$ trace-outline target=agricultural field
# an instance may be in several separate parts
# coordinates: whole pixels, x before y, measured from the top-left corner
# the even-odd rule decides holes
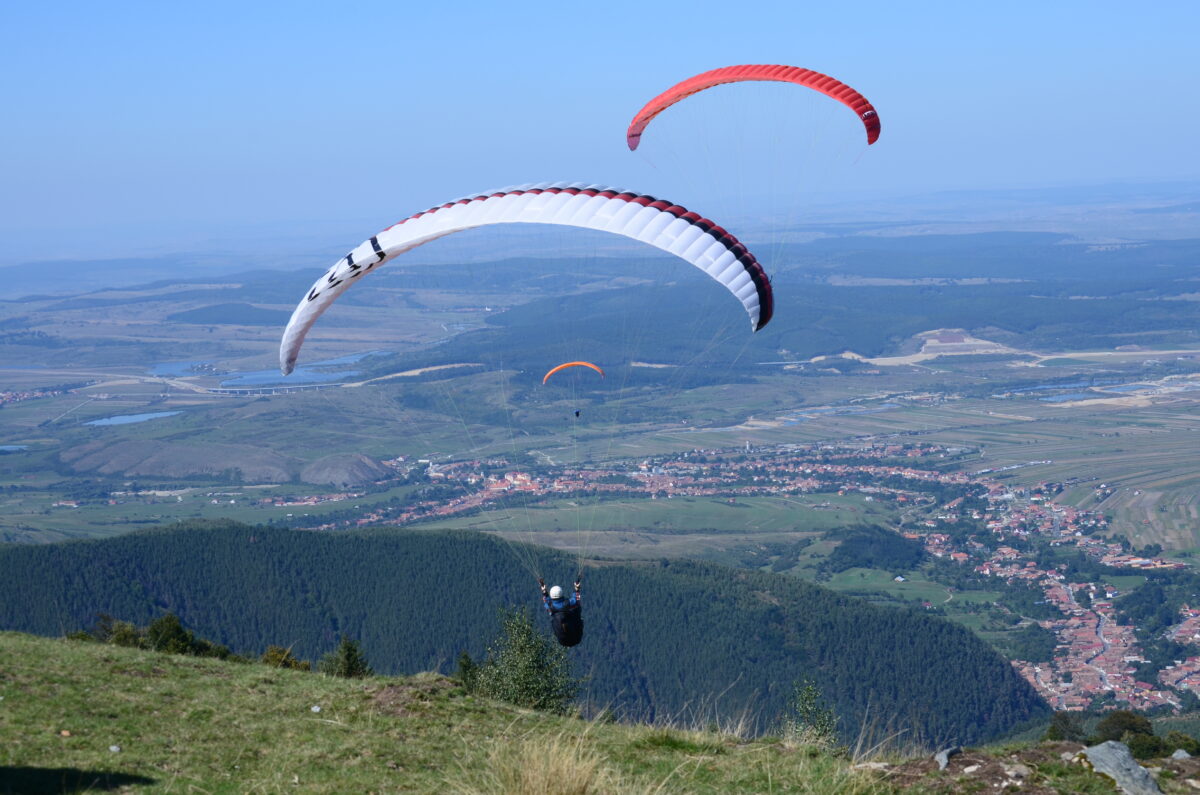
[[[304,486],[295,484],[234,485],[213,483],[162,489],[131,481],[97,499],[63,497],[64,490],[72,493],[80,485],[58,482],[40,487],[23,484],[30,489],[19,492],[0,492],[0,541],[48,541],[109,536],[188,519],[236,520],[252,524],[279,522],[308,525],[331,515],[354,511],[367,512],[392,501],[409,499],[415,487],[405,485],[369,492],[346,492],[331,486]],[[301,502],[315,493],[323,498],[319,503]]]
[[[829,310],[819,329],[809,327],[801,312],[779,317],[769,334],[746,335],[739,310],[677,266],[650,285],[637,261],[599,256],[568,259],[392,268],[372,278],[372,288],[350,295],[313,330],[301,362],[326,388],[284,392],[274,386],[279,325],[319,270],[263,271],[231,278],[124,285],[74,296],[33,296],[0,303],[0,324],[9,336],[0,392],[49,391],[4,401],[0,413],[0,487],[6,511],[0,529],[25,539],[115,533],[171,519],[219,516],[255,521],[288,517],[254,502],[255,493],[306,495],[329,489],[300,481],[303,467],[333,453],[437,464],[479,458],[504,459],[517,468],[636,459],[696,449],[865,439],[931,442],[978,452],[954,464],[972,472],[990,469],[1013,485],[1064,482],[1058,501],[1108,513],[1113,531],[1176,551],[1200,548],[1196,437],[1200,430],[1197,349],[1187,344],[1191,303],[1155,301],[1153,311],[1180,324],[1153,349],[1143,331],[1138,351],[1084,346],[1080,341],[1108,339],[1098,303],[1070,302],[1075,343],[1062,351],[1031,347],[1050,332],[1017,334],[989,326],[959,335],[913,328],[904,307],[927,304],[903,288],[819,286],[799,272],[786,271],[777,286],[805,311]],[[700,538],[705,526],[749,534],[801,532],[805,513],[786,506],[692,508],[677,502],[588,509],[586,523],[609,534],[612,554],[669,546],[673,554],[715,554],[723,541]],[[1018,315],[1036,330],[1039,288],[998,284],[943,291],[944,310]],[[173,503],[89,506],[87,521],[53,504],[83,481],[110,493],[136,487],[181,492]],[[553,534],[580,522],[565,505],[551,505],[497,521],[504,531]],[[585,351],[602,357],[610,376],[600,381],[574,377],[541,386],[545,363]],[[1108,281],[1089,289],[1119,293],[1126,270],[1110,262]],[[129,451],[145,449],[184,463],[164,468]],[[955,349],[942,339],[972,339],[959,355],[932,357],[928,351]],[[144,422],[98,426],[85,423],[146,415]],[[864,328],[861,312],[878,311],[880,328]],[[234,503],[190,497],[228,490]],[[1119,306],[1134,315],[1149,304],[1127,301]],[[232,383],[252,390],[239,394],[218,391]],[[1051,259],[1064,251],[1052,246],[1037,250]],[[864,355],[833,353],[861,345]]]
[[[895,513],[859,495],[809,494],[797,498],[755,497],[728,499],[679,497],[664,499],[562,501],[519,508],[488,508],[472,516],[448,518],[420,526],[438,529],[474,529],[497,534],[515,543],[535,543],[591,556],[629,558],[697,557],[728,562],[739,557],[747,545],[812,542],[830,530],[863,524],[893,522]],[[815,549],[832,547],[817,543]]]
[[[8,447],[0,459],[0,486],[37,490],[36,494],[6,497],[16,514],[39,514],[57,482],[81,475],[63,467],[62,454],[82,445],[140,441],[193,445],[240,445],[270,451],[300,464],[331,453],[360,453],[377,460],[401,457],[442,461],[502,455],[536,465],[636,458],[700,448],[728,448],[749,444],[809,443],[858,438],[920,439],[979,451],[961,464],[967,471],[1000,470],[997,476],[1023,486],[1051,480],[1067,483],[1059,502],[1108,512],[1113,527],[1139,545],[1155,543],[1180,551],[1200,546],[1197,497],[1200,409],[1191,392],[1133,400],[1050,403],[1028,396],[946,397],[946,373],[909,368],[886,376],[769,374],[754,383],[662,391],[624,389],[614,398],[591,392],[584,398],[531,391],[515,372],[470,371],[431,380],[396,378],[363,385],[274,395],[230,396],[203,391],[211,376],[157,377],[126,370],[47,370],[40,378],[42,385],[89,379],[96,382],[64,394],[8,404],[0,414],[0,440]],[[168,508],[98,516],[93,531],[110,521],[132,524],[198,515]],[[85,426],[97,419],[159,412],[176,414],[130,425]],[[1014,368],[988,361],[970,369],[972,381],[1000,379]],[[559,509],[538,509],[542,531],[565,522]],[[606,512],[589,521],[611,528],[636,519]],[[177,489],[221,484],[212,481],[158,483]],[[21,523],[50,530],[55,521],[25,519]],[[23,384],[38,386],[31,370],[18,373]],[[1076,374],[1046,367],[1057,380]],[[651,421],[659,409],[672,418],[664,423]],[[239,514],[238,519],[259,520],[263,515]]]

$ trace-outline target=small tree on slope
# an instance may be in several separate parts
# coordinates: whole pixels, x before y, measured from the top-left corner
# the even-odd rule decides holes
[[[781,720],[782,733],[785,741],[799,745],[812,745],[831,750],[840,750],[838,743],[838,716],[826,703],[820,691],[812,681],[806,679],[793,684],[793,693],[788,702]]]
[[[322,657],[318,665],[318,671],[322,674],[347,678],[359,678],[373,675],[374,671],[368,664],[358,643],[343,636],[337,649]]]
[[[516,609],[501,610],[501,634],[489,647],[486,660],[472,669],[470,689],[477,694],[529,708],[564,714],[580,688],[579,680],[573,677],[565,650],[536,630],[527,611]]]

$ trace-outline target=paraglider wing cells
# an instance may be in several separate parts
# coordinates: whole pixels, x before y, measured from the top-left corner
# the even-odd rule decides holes
[[[732,235],[716,224],[681,206],[643,194],[594,185],[557,183],[530,185],[459,199],[408,217],[361,244],[337,262],[312,287],[293,312],[281,339],[280,366],[285,375],[293,371],[305,336],[322,313],[351,285],[385,262],[433,240],[465,230],[494,224],[531,223],[571,226],[609,232],[638,240],[680,257],[711,276],[742,302],[756,331],[766,325],[773,311],[772,292],[766,273],[751,253]]]
[[[881,128],[878,114],[868,100],[856,90],[832,77],[812,70],[783,65],[736,65],[719,68],[693,76],[671,87],[648,102],[634,117],[627,130],[627,143],[630,150],[636,150],[645,129],[652,120],[669,107],[694,94],[719,85],[745,81],[768,81],[792,83],[813,89],[842,103],[857,113],[866,130],[868,145],[875,143],[879,136]]]
[[[547,372],[543,378],[543,385],[547,383],[552,376],[561,371],[568,368],[579,367],[584,367],[589,368],[600,374],[602,378],[605,376],[603,369],[596,365],[585,361],[573,361],[558,365]]]

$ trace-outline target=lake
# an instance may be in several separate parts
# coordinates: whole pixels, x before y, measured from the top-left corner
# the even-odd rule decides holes
[[[177,415],[183,413],[180,411],[165,411],[126,415],[119,415],[90,421],[82,424],[92,426],[108,426],[130,424],[138,423],[155,419]]]
[[[275,385],[287,385],[340,382],[358,376],[361,371],[356,369],[346,369],[348,365],[352,365],[370,356],[385,355],[386,351],[369,351],[298,366],[289,376],[283,376],[278,369],[274,369],[242,373],[234,373],[219,385],[224,388],[253,387]]]
[[[221,387],[230,388],[339,382],[356,376],[362,371],[347,368],[370,356],[385,355],[388,351],[372,350],[297,366],[292,374],[284,376],[276,369],[226,373],[226,378],[219,383]],[[211,364],[211,362],[202,361],[179,361],[158,363],[149,368],[150,375],[170,377],[182,377],[199,375],[192,369],[200,365]]]

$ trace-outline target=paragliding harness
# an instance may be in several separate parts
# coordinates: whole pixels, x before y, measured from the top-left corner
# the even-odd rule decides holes
[[[550,615],[552,629],[557,640],[563,647],[573,647],[581,642],[583,633],[583,625],[581,609],[580,583],[576,581],[574,593],[570,599],[558,600],[550,600],[543,581],[539,580],[542,590],[543,598],[546,608]]]

